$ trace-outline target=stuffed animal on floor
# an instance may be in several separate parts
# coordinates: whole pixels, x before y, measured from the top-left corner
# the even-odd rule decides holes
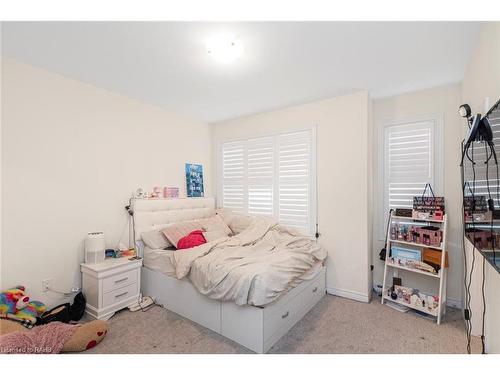
[[[0,293],[0,314],[5,314],[15,316],[16,318],[35,323],[37,318],[46,310],[46,306],[42,302],[36,301],[31,301],[29,297],[25,293],[25,286],[17,286],[16,287]]]
[[[58,322],[54,322],[29,329],[16,322],[6,319],[0,319],[0,352],[5,353],[39,353],[44,354],[64,352],[78,352],[87,350],[92,348],[102,341],[107,333],[107,324],[105,321],[97,320],[82,324],[75,325]],[[36,352],[41,348],[45,351]]]

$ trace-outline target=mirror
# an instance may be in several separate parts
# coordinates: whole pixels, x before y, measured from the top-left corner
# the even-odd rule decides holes
[[[500,181],[499,166],[496,160],[497,155],[500,159],[500,99],[484,116],[491,127],[493,138],[493,144],[484,141],[472,142],[467,149],[465,141],[462,143],[463,163],[462,175],[464,192],[464,202],[463,200],[465,233],[467,239],[472,242],[489,263],[500,273]],[[476,119],[473,115],[469,125],[474,126]]]

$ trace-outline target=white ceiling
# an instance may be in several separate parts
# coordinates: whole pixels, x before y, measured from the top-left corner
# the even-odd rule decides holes
[[[209,122],[213,122],[353,92],[362,89],[368,89],[373,97],[387,96],[460,81],[477,38],[480,24],[475,22],[257,22],[244,23],[176,22],[3,22],[2,27],[2,51],[4,55],[73,78]],[[245,54],[240,61],[227,65],[218,64],[205,51],[205,38],[220,32],[230,32],[241,38],[245,45]]]

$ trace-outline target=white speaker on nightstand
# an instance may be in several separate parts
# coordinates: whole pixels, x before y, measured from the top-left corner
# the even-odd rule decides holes
[[[105,259],[105,243],[104,236],[103,232],[92,232],[87,235],[85,242],[85,263],[92,264],[103,262]]]

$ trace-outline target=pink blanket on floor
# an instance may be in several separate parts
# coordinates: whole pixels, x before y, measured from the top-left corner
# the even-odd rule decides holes
[[[28,331],[27,330],[10,333],[0,336],[0,354],[58,354],[62,349],[66,340],[71,337],[79,325],[72,325],[59,322],[53,322],[48,324],[35,327]]]

